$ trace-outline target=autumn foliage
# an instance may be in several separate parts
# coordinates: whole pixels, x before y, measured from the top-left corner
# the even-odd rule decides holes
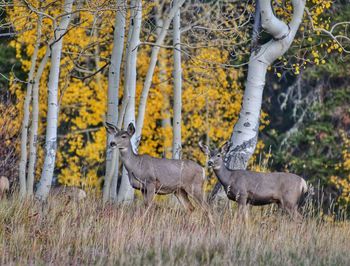
[[[105,164],[106,134],[103,124],[105,120],[107,102],[107,75],[112,46],[113,28],[116,7],[103,1],[90,1],[75,6],[71,24],[64,38],[59,86],[59,101],[60,105],[59,118],[57,160],[55,174],[60,183],[99,189],[103,180]],[[229,138],[240,109],[247,61],[250,54],[249,39],[251,27],[238,27],[237,23],[243,25],[254,12],[254,5],[243,3],[225,3],[219,13],[227,16],[221,21],[202,19],[204,26],[219,25],[232,31],[213,31],[208,34],[203,31],[190,31],[182,36],[184,44],[182,60],[183,74],[183,86],[182,157],[192,159],[204,164],[205,158],[197,146],[199,139],[205,136],[218,145]],[[298,75],[309,66],[327,64],[328,55],[344,52],[339,43],[323,35],[321,29],[330,30],[332,22],[328,12],[332,7],[332,1],[313,0],[307,2],[307,8],[299,34],[288,53],[277,61],[270,69],[270,73],[274,73],[277,80],[282,79],[288,75]],[[171,157],[172,130],[170,126],[164,126],[163,120],[172,121],[173,87],[172,73],[173,69],[173,57],[172,50],[166,47],[161,49],[148,100],[144,125],[139,152],[159,157]],[[16,50],[16,56],[24,72],[28,72],[30,65],[30,58],[33,53],[37,23],[37,15],[33,12],[28,13],[28,7],[21,1],[14,0],[14,5],[7,9],[7,20],[12,22],[16,32],[20,32],[9,44]],[[47,85],[49,69],[47,65],[40,83],[39,159],[37,165],[37,177],[39,175],[43,159],[43,139],[47,106]],[[141,43],[138,49],[136,99],[138,103],[145,76],[148,68],[151,46]],[[15,110],[18,115],[14,119],[13,127],[20,128],[25,92],[25,85],[17,80],[15,76],[11,76],[10,91],[17,99]],[[150,42],[155,40],[152,27],[154,3],[143,1],[143,26],[140,40]],[[43,16],[43,40],[40,47],[38,65],[47,48],[47,42],[52,38],[53,20],[48,16]],[[55,17],[60,14],[63,1],[56,1],[46,5],[41,5],[39,0],[27,1],[33,7]],[[273,1],[274,7],[278,16],[287,21],[292,11],[291,5],[282,1]],[[332,177],[332,182],[341,187],[348,187],[348,181]],[[262,112],[260,131],[269,123],[268,115]],[[254,158],[251,163],[258,170],[265,170]],[[265,148],[264,143],[259,141],[256,153],[258,154]],[[235,21],[227,19],[236,12],[242,15]],[[348,158],[344,154],[344,160],[338,166],[346,169]],[[183,18],[183,26],[192,19],[186,18],[186,12]],[[196,13],[195,18],[200,20],[200,15]],[[122,95],[122,88],[119,96],[120,103]],[[124,87],[122,77],[120,87]],[[261,35],[263,42],[265,35]]]

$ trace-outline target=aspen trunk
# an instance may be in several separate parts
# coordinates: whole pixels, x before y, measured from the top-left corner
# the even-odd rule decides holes
[[[174,68],[173,72],[174,82],[174,103],[173,110],[174,114],[173,121],[173,159],[181,159],[181,152],[182,148],[181,137],[181,123],[182,119],[181,115],[182,109],[182,79],[181,56],[181,49],[180,42],[181,44],[180,31],[180,7],[175,14],[173,22],[173,34],[174,56]],[[179,0],[175,0],[176,4]]]
[[[118,9],[116,13],[114,35],[113,46],[108,75],[108,95],[107,101],[108,101],[106,122],[117,125],[118,121],[119,87],[120,77],[120,70],[124,46],[125,24],[125,19],[126,13],[124,8],[125,6],[125,0],[117,0],[117,7]],[[116,194],[118,175],[119,156],[116,154],[114,157],[112,150],[108,147],[113,138],[111,134],[107,133],[107,143],[106,166],[106,172],[103,190],[103,201],[106,202],[109,198],[116,199]],[[113,159],[117,161],[113,163],[117,167],[111,167]],[[111,182],[113,185],[111,188]]]
[[[49,46],[41,62],[40,63],[34,80],[32,96],[33,100],[32,107],[32,120],[30,132],[29,147],[30,151],[29,152],[30,157],[29,158],[28,170],[27,183],[27,195],[32,197],[34,188],[35,168],[36,161],[37,157],[37,144],[38,134],[39,112],[39,90],[40,80],[42,76],[45,67],[48,61],[50,55],[50,51]]]
[[[32,94],[34,80],[34,75],[38,54],[41,38],[41,25],[42,19],[40,14],[37,22],[37,26],[36,41],[34,47],[34,51],[31,59],[31,63],[30,70],[28,75],[28,79],[27,90],[24,105],[24,110],[22,127],[21,136],[21,156],[19,166],[20,199],[26,197],[28,187],[27,186],[26,176],[27,158],[28,157],[27,150],[27,143],[29,122],[30,112],[30,106]]]
[[[250,158],[253,154],[256,146],[257,141],[262,98],[267,69],[276,59],[284,54],[289,48],[294,38],[302,19],[305,5],[305,0],[292,0],[293,10],[293,16],[291,22],[287,25],[276,17],[273,12],[270,0],[260,0],[261,18],[262,27],[272,36],[272,40],[254,50],[251,55],[248,67],[248,75],[241,109],[239,119],[235,125],[231,137],[232,146],[225,159],[228,169],[245,169]]]
[[[171,117],[169,109],[170,109],[170,103],[169,94],[167,90],[167,87],[169,84],[167,80],[167,71],[166,73],[167,65],[167,51],[163,50],[160,50],[160,56],[158,66],[159,66],[159,70],[158,74],[159,78],[159,90],[161,91],[163,100],[162,103],[162,107],[161,114],[162,118],[161,122],[161,126],[164,130],[171,127],[171,121],[170,117]],[[166,136],[162,136],[163,140],[163,157],[167,158],[171,158],[171,146],[167,144]],[[158,36],[163,26],[162,11],[158,9],[156,19],[157,31]]]
[[[167,61],[166,55],[166,51],[161,51],[160,53],[159,66],[159,79],[160,83],[159,88],[162,94],[163,101],[161,113],[162,118],[161,122],[161,126],[164,130],[169,129],[171,128],[171,124],[170,103],[169,94],[167,90],[167,86],[169,85],[167,81],[166,68],[167,68],[166,59]],[[171,158],[172,150],[171,144],[166,140],[166,136],[162,136],[163,140],[163,144],[162,142],[164,148],[163,153],[164,158]]]
[[[74,0],[65,0],[64,5],[64,14],[62,17],[58,28],[54,29],[54,42],[51,46],[51,62],[48,87],[48,104],[47,123],[46,132],[45,155],[44,164],[40,181],[38,188],[36,192],[36,197],[41,200],[45,200],[47,197],[51,186],[55,164],[57,145],[58,108],[58,85],[60,69],[60,63],[62,48],[63,35],[66,31],[70,21],[72,8]]]
[[[152,48],[150,63],[148,69],[145,79],[143,89],[141,94],[139,106],[138,111],[138,115],[136,123],[136,130],[135,134],[136,140],[136,146],[138,146],[140,141],[143,125],[146,108],[148,94],[150,89],[155,68],[157,62],[158,54],[160,49],[160,45],[162,45],[166,36],[168,30],[171,22],[174,18],[175,14],[183,4],[186,0],[180,0],[175,2],[164,21],[163,26],[155,44]]]
[[[141,0],[135,0],[131,2],[132,9],[128,35],[127,50],[126,49],[127,55],[126,62],[124,92],[123,101],[125,105],[126,102],[125,110],[125,114],[124,118],[120,116],[118,124],[120,124],[123,119],[124,123],[124,128],[128,127],[129,123],[133,123],[135,126],[135,107],[136,85],[136,80],[137,74],[136,70],[137,64],[137,56],[138,46],[140,42],[139,38],[140,34],[141,25],[142,17],[142,4]],[[134,197],[134,192],[132,187],[131,187],[126,169],[123,167],[120,186],[117,197],[117,202],[132,201]],[[135,139],[135,135],[131,140],[134,151],[136,152]]]

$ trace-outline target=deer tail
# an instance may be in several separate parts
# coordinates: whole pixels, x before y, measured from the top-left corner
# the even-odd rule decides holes
[[[300,190],[302,194],[304,194],[308,191],[308,187],[306,182],[302,177],[301,179]]]
[[[298,206],[301,207],[305,205],[308,201],[312,200],[312,198],[315,193],[314,194],[314,189],[312,185],[313,184],[309,184],[309,186],[303,178],[301,178],[300,191],[300,196]]]

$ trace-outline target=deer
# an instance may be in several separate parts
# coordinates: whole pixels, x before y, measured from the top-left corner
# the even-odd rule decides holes
[[[64,186],[62,185],[60,186],[56,186],[51,188],[49,195],[53,197],[62,196],[68,198],[69,200],[73,200],[79,202],[83,200],[87,197],[87,195],[85,191],[77,187]]]
[[[7,177],[3,176],[1,176],[0,179],[0,199],[4,197],[9,190],[9,181]]]
[[[220,149],[211,149],[200,141],[198,146],[209,158],[207,163],[213,170],[217,178],[222,185],[228,198],[238,203],[238,211],[237,218],[242,219],[245,223],[248,219],[248,213],[247,204],[255,206],[265,205],[275,203],[289,214],[293,220],[300,220],[302,216],[298,211],[298,205],[302,196],[306,193],[308,189],[306,181],[301,177],[295,174],[282,172],[266,173],[243,170],[230,170],[225,165],[224,158],[230,147],[230,142],[226,142]]]
[[[161,195],[174,194],[186,210],[190,212],[194,211],[194,207],[190,200],[190,198],[204,210],[211,219],[206,201],[204,196],[203,187],[206,177],[204,168],[195,162],[190,160],[186,160],[159,158],[153,157],[147,154],[138,155],[134,152],[132,146],[131,139],[135,132],[135,128],[133,123],[128,124],[127,130],[121,130],[110,123],[105,123],[106,130],[114,136],[109,145],[112,149],[117,148],[119,151],[121,160],[127,171],[130,184],[133,188],[142,192],[145,206],[148,207],[151,203],[155,194]]]

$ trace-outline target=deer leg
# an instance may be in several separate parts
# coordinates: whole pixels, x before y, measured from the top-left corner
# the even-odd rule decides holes
[[[194,209],[194,208],[188,197],[187,193],[183,190],[179,190],[179,191],[175,193],[175,195],[183,206],[187,210],[191,213]]]
[[[236,217],[240,220],[242,220],[245,224],[248,220],[248,214],[247,201],[247,197],[242,195],[241,194],[237,200],[238,204],[238,213]]]
[[[202,189],[195,189],[197,188],[193,189],[191,194],[190,194],[194,201],[205,211],[209,210],[208,209],[208,205],[205,201]]]
[[[144,188],[144,203],[147,208],[152,202],[155,194],[155,185],[152,183],[148,183]]]
[[[210,211],[208,203],[205,201],[205,197],[204,197],[202,188],[200,186],[199,188],[195,188],[193,189],[191,194],[190,194],[193,199],[201,208],[208,217],[209,220],[212,225],[214,225],[214,220]]]
[[[292,206],[287,204],[287,207],[286,205],[285,209],[290,217],[293,221],[301,221],[302,219],[302,215],[298,212],[297,207],[298,206]]]
[[[298,210],[298,209],[299,208],[295,207],[293,213],[293,219],[296,221],[302,221],[303,217]]]
[[[248,223],[248,215],[249,217],[248,211],[248,207],[246,203],[243,208],[243,219],[244,223]]]
[[[235,215],[235,218],[243,222],[243,223],[247,223],[248,221],[248,209],[246,204],[239,204],[238,207],[237,215]]]

